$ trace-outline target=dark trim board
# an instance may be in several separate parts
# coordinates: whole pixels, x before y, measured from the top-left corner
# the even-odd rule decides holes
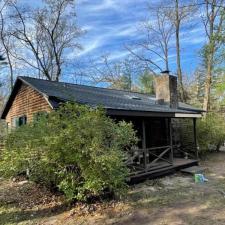
[[[201,113],[193,112],[188,112],[186,113],[180,112],[156,111],[145,111],[139,110],[141,111],[130,110],[118,109],[114,109],[106,108],[106,114],[109,116],[128,116],[147,117],[155,117],[174,118],[199,118],[201,117]]]
[[[133,116],[144,117],[142,116],[147,117],[175,117],[175,113],[159,112],[151,112],[137,111],[129,110],[131,111],[125,110],[110,109],[106,109],[106,114],[109,116]]]
[[[175,172],[180,170],[186,168],[193,166],[198,166],[199,162],[198,160],[184,159],[178,158],[174,158],[174,164],[170,166],[155,170],[154,170],[147,172],[134,175],[129,178],[130,179],[128,183],[132,184],[137,183],[143,181],[147,179],[153,179],[158,178],[175,173]]]

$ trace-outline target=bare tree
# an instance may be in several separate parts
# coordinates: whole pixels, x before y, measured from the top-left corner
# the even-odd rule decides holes
[[[21,44],[22,51],[13,54],[14,57],[23,62],[32,68],[36,69],[39,73],[39,77],[41,75],[50,80],[54,80],[58,81],[62,73],[62,68],[66,61],[66,51],[73,50],[80,48],[80,46],[77,42],[77,38],[82,34],[81,30],[77,27],[76,20],[76,16],[73,9],[70,9],[75,5],[74,0],[60,0],[56,1],[52,0],[45,0],[43,8],[33,9],[21,9],[16,3],[11,3],[10,6],[12,10],[11,21],[11,35]],[[30,58],[26,55],[32,56]]]
[[[140,42],[135,44],[136,51],[128,46],[127,48],[136,58],[145,63],[147,68],[153,73],[157,71],[168,70],[169,72],[169,55],[170,43],[172,36],[174,33],[174,26],[168,19],[168,9],[163,6],[163,2],[154,7],[148,6],[150,18],[146,19],[148,20],[142,24],[141,31],[144,32],[144,40]]]
[[[7,63],[9,67],[10,75],[10,89],[12,90],[14,82],[14,77],[13,68],[12,57],[10,53],[12,45],[10,44],[12,44],[10,38],[11,40],[11,35],[7,34],[7,32],[5,30],[5,25],[4,27],[5,22],[1,10],[0,15],[0,23],[1,28],[0,33],[0,38],[2,45],[4,49],[4,54],[5,54],[7,59]]]
[[[220,7],[224,5],[224,0],[205,0],[205,10],[203,14],[202,19],[204,25],[207,38],[207,43],[204,48],[204,56],[206,67],[205,89],[204,94],[203,108],[206,112],[209,110],[210,106],[210,96],[212,81],[212,76],[213,70],[215,66],[215,55],[221,44],[221,40],[216,38],[221,32],[223,26],[224,18],[224,13],[221,12],[222,8]]]
[[[3,58],[6,57],[7,62],[5,61],[1,62],[1,66],[3,63],[3,65],[7,64],[9,68],[9,73],[10,87],[11,91],[13,86],[14,81],[13,66],[12,57],[10,53],[10,49],[12,48],[11,36],[9,32],[8,31],[5,19],[3,15],[3,13],[5,13],[6,8],[9,1],[2,1],[1,7],[0,10],[0,39],[2,50],[1,56],[2,54]]]
[[[171,23],[174,25],[175,29],[176,50],[177,73],[178,81],[178,85],[179,93],[181,101],[185,101],[185,94],[184,89],[182,72],[181,59],[181,55],[180,38],[180,34],[181,26],[185,23],[192,18],[197,11],[197,7],[196,5],[189,2],[189,4],[185,5],[181,5],[179,0],[173,0],[169,1],[168,13],[168,17]]]
[[[96,83],[105,83],[109,84],[109,87],[119,89],[129,90],[130,91],[134,89],[134,74],[136,74],[138,69],[134,59],[130,58],[121,61],[115,62],[112,60],[110,60],[110,55],[104,55],[102,56],[101,57],[101,61],[97,63],[99,64],[93,63],[92,64],[92,68],[89,72],[88,70],[89,75],[96,85]]]

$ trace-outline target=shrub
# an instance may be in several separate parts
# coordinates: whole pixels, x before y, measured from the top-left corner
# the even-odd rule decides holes
[[[26,171],[31,180],[52,188],[59,188],[66,196],[70,200],[75,199],[84,200],[92,196],[99,196],[106,190],[116,194],[121,194],[126,188],[125,180],[128,170],[124,163],[124,159],[126,156],[126,149],[136,144],[137,140],[136,135],[131,123],[127,123],[123,121],[116,123],[111,119],[106,116],[104,110],[100,109],[95,109],[81,105],[67,103],[60,107],[57,111],[53,111],[47,115],[40,115],[37,120],[32,123],[19,128],[11,132],[8,136],[6,142],[6,146],[0,168],[6,176],[13,176]]]
[[[216,113],[208,113],[206,117],[200,120],[198,120],[197,127],[197,136],[198,144],[200,148],[200,154],[203,154],[209,151],[213,151],[214,150],[218,151],[225,140],[225,118],[222,116]]]
[[[7,132],[7,127],[5,121],[4,121],[0,119],[0,141],[2,139],[6,136]]]

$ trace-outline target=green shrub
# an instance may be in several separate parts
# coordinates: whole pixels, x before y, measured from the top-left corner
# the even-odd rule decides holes
[[[4,138],[7,134],[7,127],[5,121],[4,121],[0,119],[0,140]]]
[[[197,136],[198,144],[200,148],[200,154],[203,154],[209,151],[218,151],[225,140],[225,118],[222,116],[216,113],[208,113],[206,117],[200,120],[198,120],[197,125]]]
[[[83,200],[92,196],[99,196],[106,190],[116,194],[122,193],[126,188],[125,180],[128,170],[124,163],[124,159],[126,156],[126,149],[137,143],[136,133],[133,129],[131,123],[122,122],[116,123],[111,119],[106,116],[104,110],[100,109],[95,109],[85,106],[67,103],[61,106],[57,111],[53,111],[47,115],[42,115],[34,122],[19,128],[11,132],[8,136],[6,142],[6,148],[0,166],[1,172],[8,176],[13,176],[26,171],[30,179],[36,182],[52,188],[59,188],[66,196],[69,200],[74,199]]]

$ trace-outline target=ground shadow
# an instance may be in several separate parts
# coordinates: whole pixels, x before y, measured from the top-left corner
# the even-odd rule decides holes
[[[20,222],[23,222],[37,219],[46,217],[55,216],[68,210],[71,207],[67,205],[69,204],[64,203],[64,204],[53,206],[55,207],[43,208],[45,209],[29,210],[18,210],[18,209],[15,211],[4,212],[0,213],[0,224],[3,225],[11,223],[15,223],[16,224]]]

